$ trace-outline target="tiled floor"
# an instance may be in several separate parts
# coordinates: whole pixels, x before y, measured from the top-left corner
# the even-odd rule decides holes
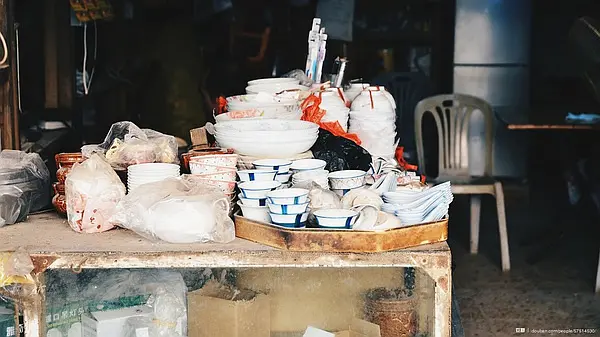
[[[451,209],[450,242],[455,262],[454,284],[466,337],[477,336],[585,336],[600,336],[600,297],[593,294],[598,255],[600,224],[594,227],[592,215],[583,213],[571,215],[561,224],[572,232],[564,236],[562,245],[547,248],[544,253],[548,257],[534,264],[527,263],[527,259],[533,249],[520,244],[530,231],[538,228],[538,232],[547,232],[551,223],[560,221],[543,200],[534,201],[530,204],[527,197],[513,189],[507,192],[506,200],[512,269],[509,274],[503,275],[500,269],[499,249],[495,205],[492,198],[484,198],[482,214],[480,251],[479,255],[470,255],[468,251],[469,230],[467,197],[457,197]],[[534,329],[597,329],[591,333],[535,333]],[[530,329],[529,333],[517,334],[516,328]]]

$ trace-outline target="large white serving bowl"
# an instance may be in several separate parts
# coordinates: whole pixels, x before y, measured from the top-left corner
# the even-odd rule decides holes
[[[290,158],[307,151],[313,146],[317,139],[318,135],[316,135],[309,139],[289,141],[277,141],[277,138],[273,138],[272,142],[253,141],[251,138],[246,140],[240,140],[230,139],[216,135],[215,138],[221,147],[234,149],[235,152],[241,155],[251,156],[261,158]]]
[[[276,94],[285,91],[306,91],[310,88],[298,84],[288,83],[274,83],[276,84],[271,84],[251,85],[246,87],[246,93],[249,94],[267,93],[272,94]]]
[[[318,132],[308,131],[289,131],[287,132],[250,132],[246,133],[224,132],[216,132],[215,136],[229,139],[233,141],[244,141],[263,142],[282,141],[286,142],[295,141],[301,141],[311,139],[316,136],[318,136]]]
[[[300,131],[298,130],[313,131],[318,130],[319,126],[314,123],[306,121],[283,120],[275,119],[264,119],[260,120],[235,120],[218,123],[214,125],[216,131],[219,132],[231,131],[238,132],[265,132]]]
[[[247,82],[248,86],[258,85],[287,84],[299,84],[300,80],[293,78],[277,77],[273,77],[275,78],[264,78],[252,80]]]

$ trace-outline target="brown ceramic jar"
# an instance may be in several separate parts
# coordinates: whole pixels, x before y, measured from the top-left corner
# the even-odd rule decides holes
[[[60,153],[55,155],[55,160],[57,168],[56,176],[59,183],[64,185],[66,178],[67,174],[69,173],[72,167],[76,163],[80,163],[84,161],[83,155],[80,153]]]

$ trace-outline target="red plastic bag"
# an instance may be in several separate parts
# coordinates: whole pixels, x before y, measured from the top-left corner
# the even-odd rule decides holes
[[[348,139],[354,142],[359,146],[362,142],[356,134],[348,133],[344,130],[338,121],[332,122],[320,122],[327,112],[320,108],[321,98],[314,95],[311,95],[303,101],[300,106],[303,112],[301,120],[312,122],[318,124],[321,128],[330,132],[334,135]]]

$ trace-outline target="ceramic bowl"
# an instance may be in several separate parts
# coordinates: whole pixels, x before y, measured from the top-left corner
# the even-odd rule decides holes
[[[266,198],[268,193],[280,187],[281,183],[277,181],[249,181],[238,184],[244,198],[257,199],[262,199]]]
[[[267,204],[267,199],[265,198],[257,199],[245,198],[242,193],[238,194],[238,198],[241,202],[242,204],[255,207],[264,206],[268,205]]]
[[[316,217],[318,226],[324,228],[332,228],[347,229],[351,229],[359,214],[358,212],[352,210],[344,209],[322,209],[314,212],[314,216]]]
[[[275,176],[277,175],[277,170],[259,170],[241,170],[236,172],[242,182],[251,181],[271,181],[275,180]]]
[[[244,204],[240,201],[238,201],[237,204],[240,208],[244,217],[253,220],[263,222],[270,223],[270,218],[269,214],[268,207],[264,206],[252,206]]]
[[[309,204],[308,202],[301,204],[279,205],[268,202],[267,205],[269,209],[270,212],[276,214],[298,214],[305,213],[307,210]]]
[[[216,172],[229,171],[231,170],[236,171],[236,167],[223,166],[219,166],[207,164],[200,162],[192,162],[194,161],[188,163],[189,167],[191,173],[194,174],[215,173]]]
[[[279,174],[283,174],[288,173],[291,165],[292,165],[292,161],[285,159],[262,159],[252,162],[252,163],[256,169],[263,170],[277,170]]]
[[[194,177],[194,181],[200,182],[205,184],[208,185],[217,187],[227,194],[231,193],[235,190],[236,182],[236,181],[221,180],[213,179],[208,179],[204,178]]]
[[[195,177],[200,178],[215,180],[235,181],[236,177],[236,171],[234,170],[227,170],[229,171],[224,171],[209,173],[197,174],[193,174]]]
[[[274,204],[281,205],[290,205],[294,204],[296,205],[306,203],[308,199],[309,190],[305,189],[297,188],[289,188],[287,189],[283,189],[267,192],[266,196],[269,202]]]
[[[328,175],[330,184],[332,189],[352,189],[356,188],[361,187],[365,184],[365,180],[366,172],[359,170],[343,170],[339,171],[333,172]]]
[[[222,155],[209,155],[193,157],[189,160],[190,170],[194,163],[201,163],[216,166],[222,166],[234,168],[236,167],[238,159],[238,154],[224,154]]]
[[[308,219],[309,212],[298,214],[277,214],[269,212],[270,217],[272,223],[285,227],[292,228],[301,228],[306,227],[306,223]]]
[[[276,84],[271,84],[251,85],[246,87],[246,94],[257,94],[262,93],[277,94],[286,91],[307,91],[308,87],[297,84],[291,83],[274,83]]]
[[[279,174],[279,173],[275,176],[275,180],[281,182],[283,185],[283,183],[287,183],[289,182],[292,175],[292,173],[287,173]]]
[[[298,173],[304,171],[319,170],[323,170],[325,167],[327,163],[323,160],[317,159],[301,159],[299,160],[293,161],[291,166],[290,168],[294,173]]]
[[[302,181],[320,179],[327,179],[330,172],[327,170],[322,169],[324,170],[314,170],[302,171],[294,174],[292,178],[295,181]]]
[[[355,189],[332,189],[330,190],[332,191],[338,195],[338,196],[342,197],[348,193],[349,192]],[[358,187],[358,188],[362,188],[363,187]]]
[[[294,78],[276,77],[278,78],[264,78],[252,80],[247,82],[248,86],[258,85],[281,84],[299,84],[299,80]]]

